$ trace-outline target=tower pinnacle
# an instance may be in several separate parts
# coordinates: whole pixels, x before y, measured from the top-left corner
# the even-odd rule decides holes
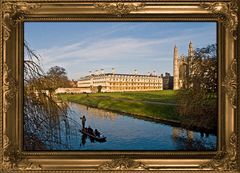
[[[193,53],[193,48],[191,40],[189,43],[188,54],[189,57],[192,57],[194,52]]]
[[[178,86],[179,78],[179,73],[178,58],[178,47],[177,49],[176,44],[174,48],[174,51],[173,60],[174,58],[173,63],[173,68],[174,82],[174,88],[172,89],[176,90],[180,88]]]

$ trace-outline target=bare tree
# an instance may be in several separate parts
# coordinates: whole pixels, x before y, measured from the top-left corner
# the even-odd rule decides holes
[[[24,148],[27,150],[44,150],[51,149],[53,146],[62,145],[60,135],[60,123],[61,119],[65,119],[65,125],[68,126],[67,112],[68,106],[63,103],[59,104],[54,96],[48,94],[48,90],[46,90],[46,86],[49,80],[44,72],[41,67],[40,62],[40,57],[35,51],[31,49],[29,45],[25,41],[24,46],[25,53],[24,62]]]

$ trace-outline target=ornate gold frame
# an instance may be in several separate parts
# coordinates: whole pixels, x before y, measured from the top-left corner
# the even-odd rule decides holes
[[[0,119],[0,151],[1,164],[0,169],[4,172],[53,172],[99,171],[103,172],[109,170],[115,171],[119,170],[128,171],[150,171],[154,170],[161,171],[182,171],[187,170],[198,171],[240,171],[240,152],[238,147],[240,136],[240,119],[236,116],[240,113],[238,105],[239,101],[239,81],[240,74],[236,71],[240,66],[239,58],[240,54],[240,28],[238,24],[240,15],[238,11],[240,4],[237,0],[204,0],[200,1],[196,0],[127,0],[116,1],[78,0],[3,0],[1,3],[1,54],[0,67],[2,87],[1,91],[1,105],[2,109]],[[22,101],[23,95],[22,91],[23,83],[23,22],[26,21],[180,21],[214,21],[218,23],[219,87],[219,111],[218,148],[216,152],[121,152],[114,151],[89,152],[30,152],[22,151]]]

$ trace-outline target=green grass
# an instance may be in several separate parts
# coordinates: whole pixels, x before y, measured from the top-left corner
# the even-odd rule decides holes
[[[178,121],[180,117],[176,115],[175,105],[164,105],[158,104],[158,102],[165,103],[175,103],[175,96],[174,91],[170,90],[163,90],[165,91],[142,92],[138,92],[106,93],[82,94],[60,94],[57,96],[65,101],[68,101],[85,105],[98,108],[103,109],[114,111],[127,113],[140,116],[172,121]]]
[[[155,91],[137,92],[125,92],[107,93],[96,93],[91,95],[100,97],[99,96],[115,98],[120,99],[128,99],[142,101],[153,101],[160,102],[171,103],[175,103],[175,99],[174,96],[175,92],[172,90],[164,90],[162,91]]]

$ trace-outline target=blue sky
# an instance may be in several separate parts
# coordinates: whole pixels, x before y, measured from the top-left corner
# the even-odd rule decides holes
[[[194,48],[204,47],[210,44],[216,43],[216,23],[212,22],[25,22],[24,29],[25,39],[41,58],[41,64],[46,72],[50,67],[58,65],[65,68],[70,79],[78,79],[82,76],[87,75],[89,70],[93,71],[102,69],[106,72],[110,72],[113,67],[115,68],[117,73],[133,73],[136,68],[139,74],[146,74],[155,70],[157,74],[168,72],[172,74],[173,68],[173,49],[176,44],[179,49],[179,55],[184,54],[186,55],[189,41],[192,41]]]

